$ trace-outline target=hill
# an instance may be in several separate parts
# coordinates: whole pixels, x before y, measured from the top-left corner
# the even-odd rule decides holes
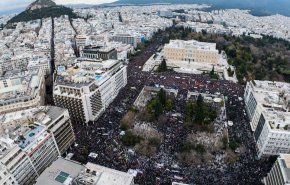
[[[55,17],[59,17],[63,15],[67,15],[71,18],[77,18],[78,16],[74,13],[72,9],[67,7],[63,6],[56,5],[53,1],[49,0],[37,0],[28,6],[26,10],[17,15],[8,21],[8,24],[13,23],[20,22],[24,22],[39,19],[50,17],[54,18]]]
[[[48,7],[57,6],[56,3],[51,0],[36,0],[36,1],[32,3],[28,6],[26,10],[32,10]]]

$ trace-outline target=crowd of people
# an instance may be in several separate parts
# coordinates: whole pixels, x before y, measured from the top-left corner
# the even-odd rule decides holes
[[[99,154],[96,158],[84,156],[86,161],[95,163],[126,172],[130,169],[132,169],[138,172],[134,182],[137,184],[146,184],[150,185],[157,184],[170,184],[174,181],[192,184],[243,184],[247,185],[252,184],[261,184],[262,179],[270,169],[272,163],[267,159],[261,159],[257,160],[255,143],[250,128],[249,122],[244,112],[244,103],[237,97],[243,97],[244,91],[244,87],[238,84],[229,81],[221,80],[213,80],[207,75],[198,75],[177,73],[173,71],[168,71],[160,73],[152,72],[142,72],[142,67],[148,58],[153,55],[160,45],[160,40],[156,39],[145,48],[143,52],[131,59],[128,65],[128,84],[121,91],[114,101],[110,105],[99,119],[91,123],[87,126],[81,123],[74,123],[74,129],[76,136],[76,141],[77,145],[70,151],[74,154],[73,159],[80,160],[79,156],[89,154],[85,150]],[[218,92],[226,96],[228,100],[225,102],[227,113],[227,119],[230,119],[235,124],[228,128],[229,136],[229,140],[237,137],[246,148],[245,153],[240,156],[238,161],[232,164],[224,164],[184,165],[176,161],[174,154],[177,148],[185,138],[188,131],[182,125],[182,121],[169,121],[161,130],[164,135],[162,143],[156,155],[149,157],[138,155],[135,151],[128,147],[122,145],[119,125],[120,121],[127,111],[133,104],[138,95],[145,85],[151,86],[156,84],[169,88],[179,89],[176,104],[184,102],[188,91],[196,91],[202,93],[210,93],[214,94]],[[176,110],[180,113],[184,113],[184,110]]]

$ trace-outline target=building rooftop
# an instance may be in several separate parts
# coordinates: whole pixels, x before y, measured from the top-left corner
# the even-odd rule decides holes
[[[96,184],[94,185],[130,185],[132,182],[134,177],[130,174],[102,166],[91,163],[87,163],[86,166],[87,170],[88,169],[95,174],[96,178]],[[89,180],[91,178],[85,178],[83,179]]]
[[[55,162],[42,173],[36,181],[36,185],[68,185],[73,183],[71,182],[80,182],[83,184],[106,185],[131,185],[133,181],[133,175],[123,172],[108,168],[95,164],[91,163],[87,163],[85,166],[77,162],[61,158],[58,158]]]
[[[99,52],[109,52],[115,49],[116,48],[105,46],[98,46],[92,45],[89,45],[85,46],[83,50],[80,52],[87,53],[91,53],[95,54]]]
[[[76,178],[81,171],[84,171],[84,166],[76,162],[61,158],[59,158],[54,162],[53,162],[51,166],[46,169],[37,179],[35,185],[67,185],[71,184],[74,178]]]
[[[195,40],[190,40],[186,41],[182,40],[169,40],[171,41],[167,44],[165,44],[164,48],[184,48],[188,49],[188,48],[200,50],[205,50],[218,52],[218,50],[216,48],[216,43],[200,42],[199,42]]]
[[[0,156],[4,156],[11,149],[15,146],[19,146],[22,149],[26,150],[29,145],[33,143],[33,141],[37,140],[41,140],[45,138],[48,134],[46,132],[46,126],[53,121],[59,117],[66,109],[50,106],[52,107],[48,107],[42,106],[44,107],[38,107],[10,113],[0,115],[0,148],[1,148],[0,152]]]
[[[258,103],[262,106],[263,110],[263,115],[268,122],[268,123],[271,128],[272,129],[282,131],[286,131],[284,130],[290,131],[290,111],[289,113],[290,107],[290,84],[283,82],[263,81],[255,80],[251,82],[250,83],[250,87],[251,87],[253,91],[253,95]]]
[[[119,70],[122,65],[121,61],[115,60],[104,60],[106,61],[98,60],[84,60],[72,66],[66,67],[62,66],[64,68],[60,69],[61,66],[58,66],[57,77],[55,81],[57,85],[71,86],[75,87],[80,88],[85,85],[88,85],[95,81],[97,84],[105,79],[109,78],[112,74],[118,70]]]
[[[7,72],[4,76],[0,78],[0,106],[4,104],[9,103],[10,100],[15,101],[15,99],[23,99],[23,101],[26,99],[30,99],[35,96],[35,94],[41,89],[39,89],[41,85],[40,85],[42,78],[41,71],[37,69],[33,70],[27,71],[22,72],[20,71],[11,71]]]
[[[264,108],[270,108],[275,111],[286,112],[290,111],[290,84],[288,83],[283,82],[263,81],[255,80],[250,83],[250,84],[253,89],[254,93],[253,94],[256,100],[263,105]]]

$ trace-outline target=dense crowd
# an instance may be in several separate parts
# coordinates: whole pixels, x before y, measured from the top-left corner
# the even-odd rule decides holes
[[[207,75],[182,74],[171,71],[159,73],[141,71],[143,65],[146,61],[157,49],[160,45],[160,40],[157,39],[146,47],[142,53],[132,58],[128,65],[128,84],[121,91],[117,97],[98,120],[86,126],[80,123],[74,123],[74,128],[76,135],[77,146],[73,148],[71,152],[74,153],[73,159],[79,160],[78,156],[82,155],[83,148],[86,147],[89,152],[93,152],[99,155],[95,158],[85,156],[85,160],[119,170],[124,171],[131,169],[136,170],[138,173],[135,179],[135,184],[170,184],[174,181],[192,184],[242,184],[249,185],[260,184],[262,179],[267,173],[271,166],[271,162],[267,159],[256,160],[256,150],[248,119],[244,113],[244,103],[237,98],[243,97],[244,87],[229,81],[221,80],[213,80]],[[214,93],[219,92],[228,97],[225,103],[227,111],[227,118],[233,121],[234,125],[228,129],[229,133],[229,139],[238,138],[245,147],[247,152],[240,156],[238,161],[232,164],[221,164],[217,163],[194,166],[186,166],[178,163],[174,156],[175,150],[185,138],[188,132],[182,125],[182,120],[168,121],[165,127],[159,128],[164,136],[163,141],[157,154],[152,157],[147,157],[139,155],[129,148],[122,145],[119,126],[119,122],[133,103],[142,89],[146,85],[155,85],[157,84],[165,87],[178,89],[179,91],[175,104],[180,104],[179,109],[185,101],[187,91],[196,91],[202,93]],[[182,114],[185,112],[181,109],[176,111]]]

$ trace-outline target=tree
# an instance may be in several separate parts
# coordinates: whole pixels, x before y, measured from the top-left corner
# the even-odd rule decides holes
[[[231,68],[230,66],[227,70],[229,76],[232,77],[234,74],[234,72]]]
[[[204,102],[203,98],[201,94],[199,94],[197,100],[197,106],[199,107],[203,107],[204,103]]]
[[[158,72],[163,72],[167,71],[167,64],[165,59],[164,58],[161,62],[161,63],[158,68]]]
[[[215,70],[213,65],[212,69],[209,74],[211,78],[216,79],[218,79],[219,78],[218,74],[215,73]]]
[[[135,135],[130,131],[126,131],[125,135],[123,136],[122,136],[121,140],[124,145],[127,146],[133,146],[140,142],[143,139],[139,136]]]
[[[165,108],[167,110],[171,110],[173,106],[173,103],[171,99],[167,99],[166,101]]]
[[[161,102],[157,100],[155,105],[154,108],[154,115],[155,119],[156,119],[162,114],[163,110],[162,104],[160,103]]]
[[[161,88],[158,93],[158,99],[162,105],[163,106],[165,106],[166,102],[166,93],[164,89],[162,88]]]

